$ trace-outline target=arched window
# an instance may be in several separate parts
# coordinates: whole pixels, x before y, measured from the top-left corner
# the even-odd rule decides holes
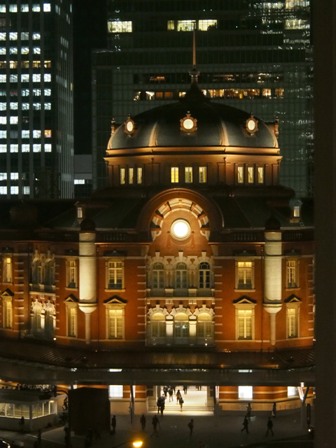
[[[3,324],[2,322],[3,327],[8,329],[13,327],[13,304],[12,297],[8,295],[4,296],[2,296],[2,301],[3,307],[2,305],[3,319]]]
[[[211,276],[210,267],[209,263],[205,262],[201,262],[199,266],[199,288],[202,289],[206,289],[211,287]]]
[[[163,313],[161,312],[155,312],[157,313],[153,313],[150,319],[150,337],[155,338],[161,338],[166,336],[166,326],[165,317]]]
[[[198,315],[197,324],[197,337],[213,339],[213,321],[212,317],[209,313],[203,312]]]
[[[66,286],[69,288],[77,288],[78,284],[78,263],[76,259],[68,259],[66,263]]]
[[[187,267],[186,263],[180,262],[176,264],[175,271],[175,288],[182,289],[182,288],[186,288],[188,287],[187,276]]]
[[[187,338],[189,335],[189,322],[187,314],[183,312],[178,312],[180,313],[175,314],[174,323],[174,335],[176,339],[183,338]]]
[[[54,259],[47,259],[45,263],[45,273],[44,284],[48,286],[50,286],[54,285],[55,281],[55,263]]]
[[[163,289],[165,285],[164,280],[164,266],[161,262],[157,262],[153,264],[152,271],[152,288],[155,289]]]

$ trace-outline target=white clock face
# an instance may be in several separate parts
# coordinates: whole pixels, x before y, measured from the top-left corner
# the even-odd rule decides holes
[[[188,118],[187,118],[183,120],[183,125],[184,129],[189,130],[193,129],[194,125],[194,123],[192,119]]]
[[[256,126],[255,120],[251,119],[249,119],[247,123],[247,126],[250,131],[251,131],[255,130]]]
[[[129,133],[133,132],[134,128],[134,124],[132,120],[130,120],[126,122],[126,129]]]
[[[182,219],[177,219],[172,223],[171,228],[171,233],[174,238],[179,240],[183,240],[188,238],[190,236],[191,232],[190,224],[186,220]]]

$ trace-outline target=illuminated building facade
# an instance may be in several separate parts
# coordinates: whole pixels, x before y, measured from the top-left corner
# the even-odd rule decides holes
[[[72,41],[72,2],[37,0],[2,0],[0,4],[0,197],[7,198],[13,197],[26,198],[48,198],[73,197],[73,118]]]
[[[313,186],[312,146],[313,138],[312,93],[312,58],[310,12],[310,0],[249,1],[245,0],[175,0],[158,2],[147,0],[140,1],[108,0],[107,26],[109,46],[106,51],[100,50],[95,53],[93,67],[94,115],[94,131],[93,136],[96,166],[94,171],[96,187],[104,185],[105,168],[102,162],[106,138],[106,124],[113,118],[119,123],[125,115],[140,112],[161,104],[176,100],[185,93],[189,82],[187,73],[192,60],[192,34],[195,29],[197,52],[193,55],[201,72],[200,81],[207,97],[238,107],[270,121],[277,117],[281,126],[280,143],[285,155],[282,165],[281,182],[295,190],[298,197],[311,196]]]
[[[209,410],[236,409],[247,399],[253,402],[254,409],[268,409],[275,400],[283,409],[301,405],[300,399],[311,396],[302,387],[314,385],[314,233],[311,200],[297,201],[293,190],[280,184],[279,122],[264,122],[259,116],[207,99],[199,88],[197,69],[191,71],[192,82],[185,96],[176,102],[154,108],[136,115],[126,115],[120,126],[113,122],[105,156],[109,185],[93,194],[90,200],[77,202],[39,202],[3,204],[0,234],[1,266],[0,346],[3,359],[16,353],[16,365],[1,363],[2,377],[19,381],[73,385],[110,386],[112,410],[126,413],[130,404],[135,413],[156,409],[156,398],[164,384],[199,384],[206,387],[206,405]]]

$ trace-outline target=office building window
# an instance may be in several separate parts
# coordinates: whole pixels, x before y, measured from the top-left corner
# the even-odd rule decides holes
[[[132,21],[113,20],[109,20],[107,25],[109,34],[110,33],[131,33],[132,31]]]
[[[124,285],[124,263],[121,261],[114,261],[110,260],[106,262],[106,289],[123,289]]]
[[[250,261],[236,261],[236,289],[244,290],[247,289],[253,289],[254,287],[254,262]]]

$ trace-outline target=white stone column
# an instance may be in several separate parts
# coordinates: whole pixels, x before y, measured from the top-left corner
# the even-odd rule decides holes
[[[96,248],[95,243],[96,237],[96,233],[94,229],[90,230],[81,230],[79,237],[79,308],[85,315],[85,335],[86,343],[89,344],[91,340],[91,314],[96,310],[97,306],[96,292],[97,288],[96,271]]]
[[[270,314],[270,339],[271,345],[276,345],[276,315],[281,309],[282,305],[281,301],[282,297],[282,236],[280,230],[265,230],[265,237],[264,262],[264,310]]]

